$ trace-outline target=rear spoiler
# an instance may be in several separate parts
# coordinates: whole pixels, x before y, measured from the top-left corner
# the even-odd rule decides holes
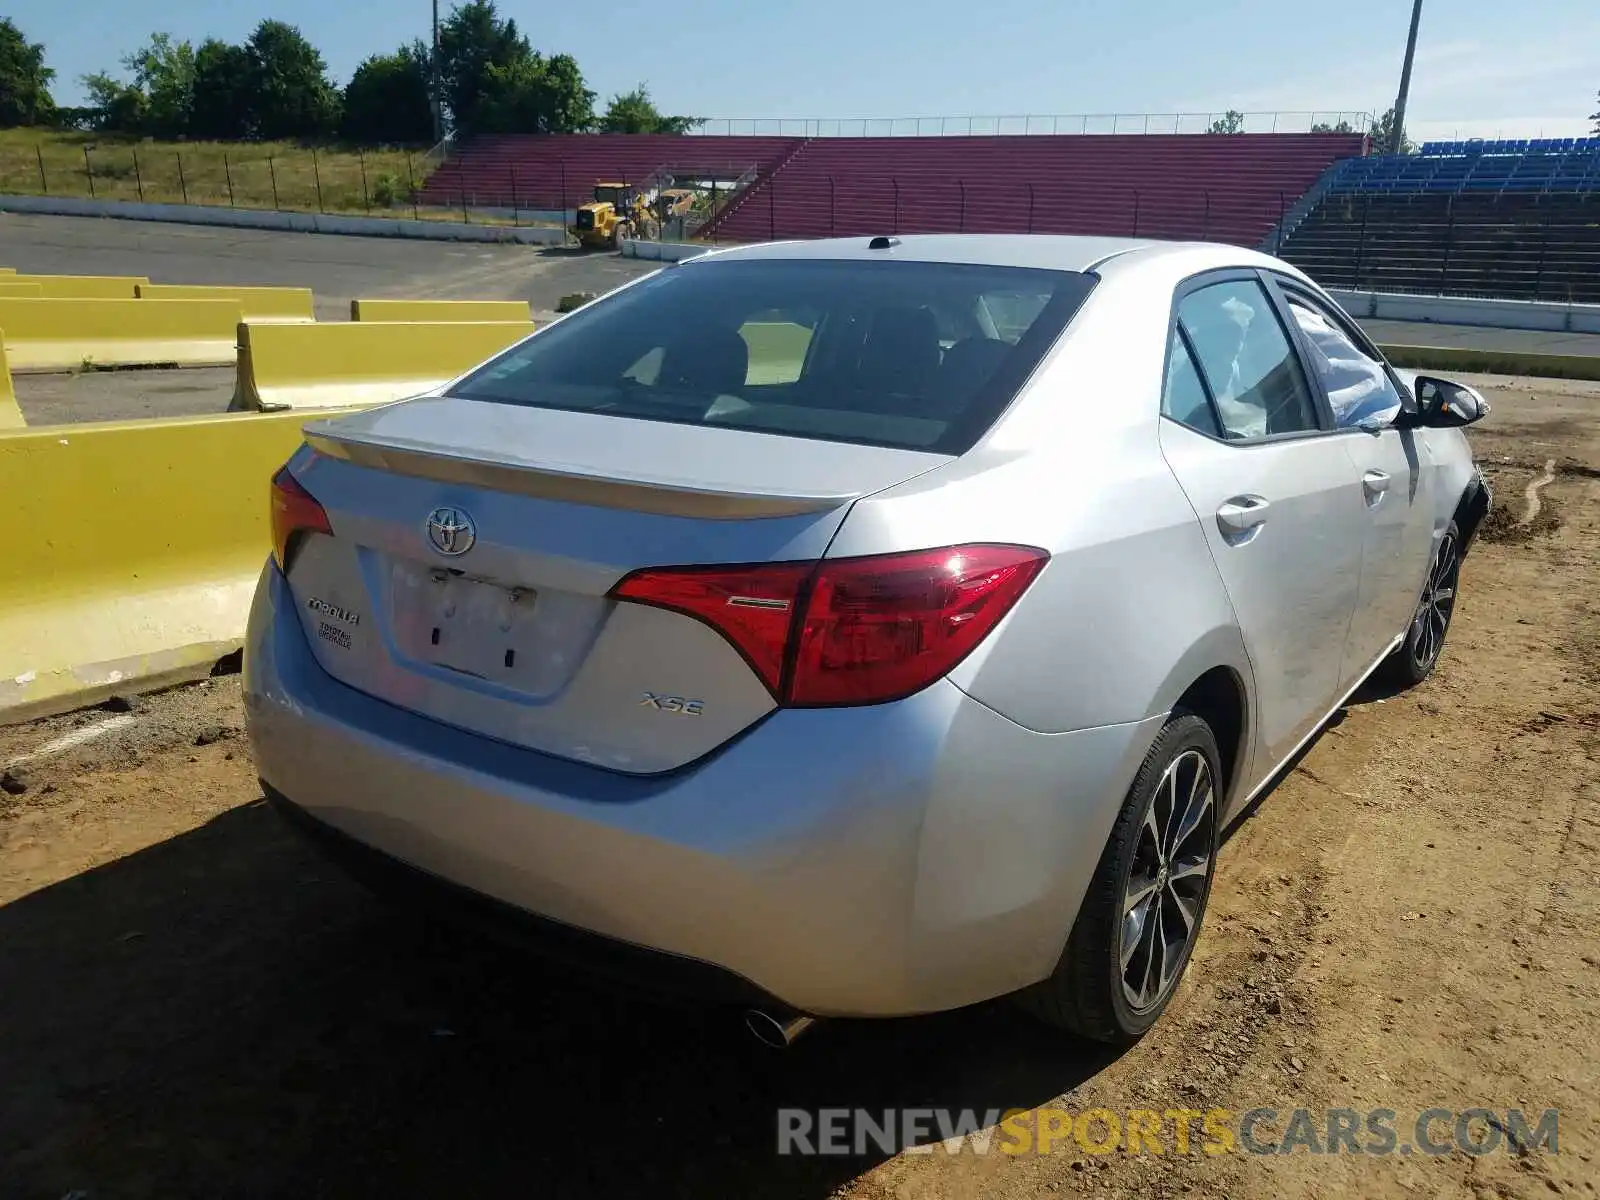
[[[791,516],[834,509],[860,498],[861,491],[796,492],[773,489],[724,489],[673,478],[664,470],[646,477],[594,473],[577,466],[520,460],[513,464],[493,462],[402,439],[350,432],[321,422],[306,428],[306,441],[316,453],[401,475],[593,506],[704,519],[744,519]]]

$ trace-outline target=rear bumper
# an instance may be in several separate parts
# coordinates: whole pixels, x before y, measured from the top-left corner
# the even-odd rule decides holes
[[[379,702],[331,679],[312,657],[280,573],[266,565],[247,631],[244,682],[249,729],[263,785],[340,847],[365,847],[429,885],[437,901],[498,902],[544,923],[622,943],[624,957],[671,956],[687,976],[723,978],[712,990],[731,999],[772,998],[795,1009],[826,1015],[896,1015],[956,1007],[1025,987],[1053,969],[1130,778],[1161,719],[1046,736],[1023,729],[943,682],[899,703],[856,709],[779,711],[698,764],[666,775],[634,778],[490,741]]]
[[[600,979],[665,998],[691,999],[708,1003],[780,1008],[781,1003],[740,977],[703,962],[624,943],[553,921],[446,880],[392,857],[328,825],[263,783],[265,798],[284,820],[353,878],[386,898],[414,911],[466,928],[506,945],[568,965]]]

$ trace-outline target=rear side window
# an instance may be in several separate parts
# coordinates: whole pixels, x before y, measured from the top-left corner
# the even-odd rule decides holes
[[[1327,393],[1337,428],[1350,428],[1372,418],[1386,425],[1402,410],[1402,399],[1382,362],[1366,352],[1335,318],[1320,306],[1296,293],[1287,297],[1290,310],[1301,332],[1311,370],[1318,375]]]
[[[979,302],[993,324],[995,337],[1013,343],[1020,339],[1051,298],[1048,290],[1037,286],[1030,289],[1004,289],[980,295]]]
[[[1222,439],[1223,433],[1194,361],[1181,334],[1175,328],[1172,334],[1162,400],[1162,414],[1184,425],[1212,437]]]
[[[683,264],[592,304],[484,366],[456,386],[452,394],[485,401],[764,431],[794,436],[961,453],[992,424],[1081,305],[1096,281],[1092,275],[1026,268],[902,261],[770,259]]]
[[[1264,288],[1255,280],[1234,280],[1200,288],[1184,297],[1178,305],[1178,317],[1214,400],[1224,435],[1232,440],[1314,430],[1320,427],[1312,396],[1288,336]]]

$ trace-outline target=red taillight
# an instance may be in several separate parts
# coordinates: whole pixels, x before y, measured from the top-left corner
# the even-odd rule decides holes
[[[873,703],[909,695],[948,673],[982,641],[1018,599],[1049,557],[1042,549],[1006,545],[973,545],[871,558],[822,561],[813,584],[800,633],[786,702],[795,706]]]
[[[949,672],[979,644],[1011,608],[1048,559],[1046,551],[1024,546],[978,544],[883,556],[723,568],[650,569],[626,577],[613,592],[616,596],[692,614],[716,628],[743,654],[780,703],[793,707],[879,703],[916,692]],[[794,621],[796,607],[803,605],[801,620]]]
[[[647,569],[629,575],[614,588],[615,596],[693,615],[711,625],[736,647],[775,696],[779,691],[786,647],[802,583],[815,567],[810,563],[786,563],[733,568],[691,568]]]
[[[293,477],[286,466],[279,469],[272,479],[270,491],[271,519],[274,555],[281,569],[287,570],[287,549],[292,536],[298,532],[309,531],[331,534],[332,530],[326,512],[318,501]]]

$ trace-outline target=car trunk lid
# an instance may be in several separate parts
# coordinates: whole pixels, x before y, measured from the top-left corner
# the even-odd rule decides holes
[[[821,557],[854,500],[951,461],[945,455],[432,396],[311,425],[294,473],[327,512],[332,533],[305,535],[290,557],[288,576],[311,647],[328,673],[355,688],[438,720],[532,749],[639,774],[672,769],[707,754],[773,709],[773,696],[735,648],[708,625],[681,613],[611,598],[617,580],[644,566],[805,561]]]

